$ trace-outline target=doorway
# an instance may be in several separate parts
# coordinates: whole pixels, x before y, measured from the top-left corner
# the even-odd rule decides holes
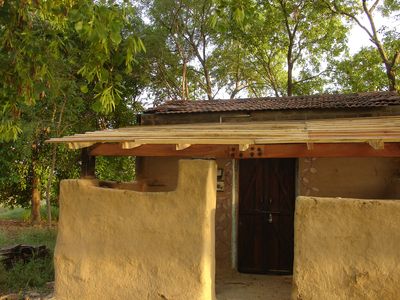
[[[285,158],[283,159],[254,159],[240,160],[239,165],[239,213],[238,236],[238,271],[245,273],[274,274],[291,274],[293,267],[294,237],[295,181],[296,158]]]

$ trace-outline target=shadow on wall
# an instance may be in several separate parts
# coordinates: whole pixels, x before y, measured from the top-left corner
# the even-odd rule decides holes
[[[305,196],[328,197],[341,197],[365,199],[395,199],[400,198],[400,158],[372,158],[309,158],[299,159],[299,194]]]

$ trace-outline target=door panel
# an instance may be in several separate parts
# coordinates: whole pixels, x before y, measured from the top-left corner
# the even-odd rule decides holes
[[[239,170],[239,221],[238,244],[238,268],[240,272],[257,273],[291,273],[293,265],[293,237],[295,193],[295,159],[252,159],[240,161]]]

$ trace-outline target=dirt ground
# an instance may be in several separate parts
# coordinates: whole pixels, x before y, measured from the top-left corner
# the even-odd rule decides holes
[[[4,230],[16,230],[22,227],[23,228],[29,228],[31,225],[27,222],[16,220],[6,220],[0,219],[0,228]]]
[[[247,300],[251,299],[276,300],[287,300],[291,299],[292,276],[264,275],[259,275],[235,273],[231,272],[231,273],[224,272],[223,274],[216,277],[216,288],[217,300]]]

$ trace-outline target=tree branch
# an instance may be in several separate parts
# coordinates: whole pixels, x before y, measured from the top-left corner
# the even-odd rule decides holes
[[[369,11],[369,12],[371,15],[379,3],[380,1],[381,0],[376,0],[375,2],[368,11]]]
[[[296,81],[292,84],[295,85],[308,81],[309,81],[318,77],[322,75],[328,71],[326,70],[324,70],[320,72],[319,73],[312,76],[306,77],[308,78],[304,78],[301,80]]]
[[[398,51],[394,54],[391,64],[392,68],[393,67],[400,62],[400,51]]]

